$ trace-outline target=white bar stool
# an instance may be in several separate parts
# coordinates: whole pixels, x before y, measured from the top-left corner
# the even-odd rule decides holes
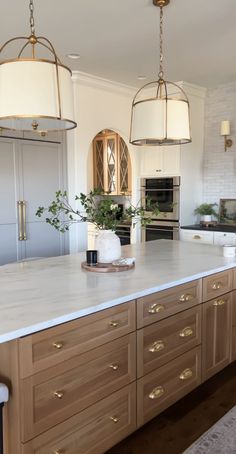
[[[9,392],[8,387],[4,384],[0,383],[0,454],[3,454],[3,423],[2,412],[4,404],[5,403],[9,400]]]

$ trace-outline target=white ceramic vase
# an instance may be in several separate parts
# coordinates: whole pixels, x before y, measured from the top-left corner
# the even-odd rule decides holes
[[[211,222],[212,218],[212,216],[210,215],[202,215],[201,217],[201,221],[206,222]]]
[[[121,256],[121,245],[119,237],[111,230],[100,230],[97,237],[96,236],[95,244],[95,248],[98,252],[98,262],[101,263],[110,263],[115,260],[119,259]]]

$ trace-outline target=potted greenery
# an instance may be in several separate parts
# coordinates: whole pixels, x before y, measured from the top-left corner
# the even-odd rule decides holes
[[[98,251],[99,257],[99,262],[104,263],[108,263],[120,258],[121,254],[120,238],[114,233],[118,225],[125,221],[132,221],[133,225],[138,221],[143,225],[151,222],[151,217],[159,214],[158,206],[151,206],[149,199],[146,204],[152,209],[148,218],[142,206],[134,206],[130,203],[129,207],[125,209],[121,216],[117,216],[119,209],[118,204],[109,195],[105,195],[100,189],[96,189],[86,194],[81,193],[75,196],[75,201],[80,203],[82,210],[77,209],[72,207],[69,202],[67,192],[60,190],[56,192],[55,198],[47,208],[40,206],[35,214],[40,217],[47,211],[46,222],[62,233],[67,231],[72,224],[80,222],[88,222],[92,223],[98,228],[100,232],[97,237],[95,247]]]
[[[194,214],[197,214],[201,216],[201,221],[204,222],[211,222],[212,220],[212,216],[214,216],[216,218],[218,218],[218,214],[215,210],[214,207],[218,205],[215,203],[211,204],[205,203],[203,203],[194,210]]]

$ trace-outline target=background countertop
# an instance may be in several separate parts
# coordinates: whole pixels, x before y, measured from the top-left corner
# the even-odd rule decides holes
[[[0,343],[69,321],[130,300],[211,274],[236,266],[236,258],[223,258],[222,247],[177,241],[161,240],[122,247],[123,256],[130,257],[136,257],[136,264],[134,269],[125,272],[111,273],[91,273],[81,269],[81,262],[85,260],[85,253],[11,264],[0,267]]]
[[[191,225],[181,226],[182,229],[197,230],[209,231],[226,232],[231,232],[236,233],[236,225],[215,224],[215,225],[206,226],[202,224],[193,224],[195,225]]]

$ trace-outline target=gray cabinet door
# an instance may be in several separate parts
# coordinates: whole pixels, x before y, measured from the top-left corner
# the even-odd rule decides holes
[[[47,206],[54,198],[56,190],[66,188],[66,163],[64,147],[62,143],[56,143],[0,138],[0,247],[0,265],[31,257],[46,257],[60,255],[68,252],[68,236],[61,234],[45,222],[45,218],[39,218],[34,215],[39,205]],[[22,223],[25,234],[25,239],[19,240],[20,209],[16,207],[19,201],[24,202],[25,210],[25,215]]]

